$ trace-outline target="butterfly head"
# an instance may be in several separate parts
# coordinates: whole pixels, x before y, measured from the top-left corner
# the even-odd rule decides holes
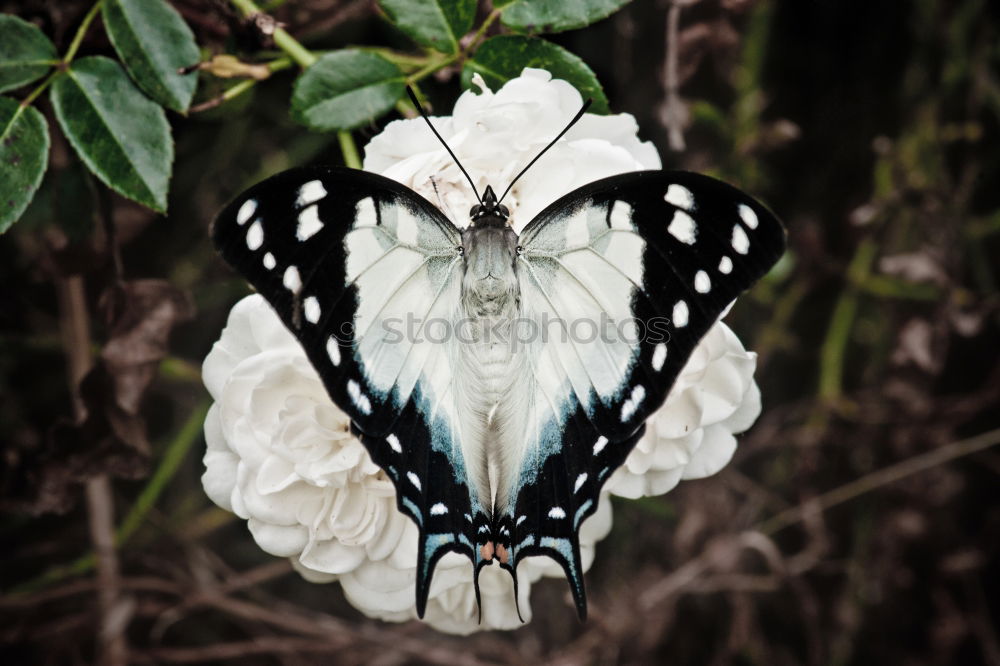
[[[502,204],[498,203],[496,196],[491,186],[487,186],[481,203],[473,206],[470,211],[470,216],[474,225],[493,224],[506,224],[509,214],[508,208]]]

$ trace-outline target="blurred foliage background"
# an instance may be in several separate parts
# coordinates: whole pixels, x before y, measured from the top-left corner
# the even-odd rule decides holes
[[[569,608],[563,580],[540,583],[533,594],[534,621],[517,631],[453,638],[414,623],[394,627],[363,618],[344,601],[337,586],[312,586],[255,546],[242,521],[210,504],[200,486],[201,423],[207,402],[198,367],[246,286],[216,258],[205,233],[212,215],[233,195],[267,175],[302,163],[343,163],[343,136],[309,131],[289,119],[293,62],[223,105],[211,101],[234,83],[202,72],[193,112],[169,115],[177,148],[165,217],[111,192],[86,175],[43,100],[37,105],[52,127],[49,173],[25,216],[0,241],[0,433],[3,439],[0,575],[0,653],[6,663],[87,663],[125,658],[134,663],[411,663],[1000,664],[1000,510],[998,506],[1000,411],[1000,5],[989,0],[676,0],[636,0],[606,20],[545,38],[584,59],[603,86],[612,112],[631,112],[668,167],[703,171],[733,182],[767,202],[788,224],[790,251],[785,260],[735,308],[728,321],[758,357],[765,413],[742,441],[733,463],[714,478],[684,483],[664,497],[615,502],[615,525],[588,576],[592,619],[580,626]],[[294,38],[314,51],[366,43],[405,53],[414,46],[369,0],[289,1],[263,5]],[[249,22],[227,1],[174,0],[173,4],[193,30],[203,55],[282,56],[258,22]],[[104,343],[129,333],[122,316],[149,317],[154,305],[169,324],[128,367],[142,387],[133,406],[107,405],[113,372],[86,375],[95,357],[114,368]],[[0,10],[37,24],[63,53],[92,3],[2,0]],[[459,91],[459,60],[425,80],[421,88],[440,109],[448,109]],[[114,55],[103,29],[88,31],[81,52]],[[351,133],[361,146],[406,105]],[[480,2],[477,27],[490,10]]]

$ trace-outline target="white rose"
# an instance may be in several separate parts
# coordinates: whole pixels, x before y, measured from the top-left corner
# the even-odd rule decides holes
[[[415,618],[416,526],[396,509],[394,487],[349,429],[349,418],[332,403],[300,346],[260,296],[250,296],[235,305],[221,337],[204,362],[204,380],[215,402],[207,415],[204,486],[212,501],[244,518],[255,540],[266,552],[290,558],[303,577],[316,583],[339,581],[349,601],[367,615],[394,622]],[[666,492],[681,479],[713,474],[729,460],[736,444],[732,434],[747,428],[758,415],[761,401],[752,377],[755,358],[721,322],[709,332],[693,355],[666,404],[651,418],[644,436],[621,469],[610,478],[605,489],[628,498]],[[451,116],[432,119],[471,175],[481,193],[489,183],[502,189],[562,128],[583,104],[578,91],[542,70],[528,69],[493,94],[476,78],[480,92],[462,93]],[[638,141],[636,123],[630,115],[602,116],[587,114],[516,184],[506,200],[516,231],[556,198],[593,180],[627,171],[661,168],[653,145]],[[420,118],[392,122],[366,146],[365,168],[398,180],[440,206],[458,226],[465,226],[475,198],[457,166]],[[424,620],[442,631],[465,634],[482,629],[512,629],[520,626],[510,575],[493,565],[481,571],[482,624],[478,620],[469,560],[451,553],[437,563]],[[581,526],[580,539],[584,570],[592,563],[595,544],[609,532],[613,515],[605,492],[596,513]],[[530,585],[543,575],[563,576],[561,569],[548,558],[529,558],[519,565],[519,605],[523,618],[530,620]]]
[[[457,100],[452,116],[431,118],[433,124],[472,177],[480,194],[491,184],[499,197],[510,181],[561,131],[584,103],[580,95],[567,81],[553,80],[546,70],[525,69],[521,76],[510,81],[495,93],[489,91],[478,75],[473,80],[482,92],[465,91]],[[629,171],[662,168],[659,157],[651,143],[638,141],[636,119],[628,114],[606,115],[587,114],[517,182],[503,203],[510,209],[513,228],[518,231],[547,205],[576,188],[601,178]],[[397,180],[440,207],[458,227],[467,226],[470,208],[477,202],[462,172],[420,118],[393,121],[365,147],[364,168]]]
[[[384,473],[372,463],[364,446],[349,432],[349,419],[330,399],[300,345],[261,296],[252,294],[234,305],[225,329],[204,362],[203,378],[214,401],[205,423],[207,445],[203,486],[212,501],[244,518],[259,547],[273,555],[291,558],[296,570],[313,583],[339,580],[349,601],[368,615],[392,621],[415,619],[415,588],[418,532],[415,524],[396,509],[394,488]],[[479,625],[469,559],[451,553],[437,563],[424,620],[445,632],[468,633],[481,629],[513,629],[519,625],[510,575],[496,566],[484,568],[480,576],[484,621]],[[581,549],[585,568],[591,564],[595,542],[611,530],[610,502],[604,497],[596,513],[581,526]],[[544,558],[530,558],[518,566],[521,616],[530,620],[530,584],[545,573],[561,575],[561,570]]]
[[[628,499],[662,494],[671,490],[680,480],[702,478],[717,473],[731,460],[736,447],[735,435],[748,429],[761,412],[761,396],[753,377],[757,355],[746,351],[738,338],[724,323],[718,322],[702,339],[682,371],[663,406],[647,420],[645,433],[624,463],[608,480],[605,490]]]

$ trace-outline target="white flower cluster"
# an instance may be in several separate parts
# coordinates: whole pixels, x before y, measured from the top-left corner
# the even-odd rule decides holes
[[[214,400],[206,420],[205,491],[214,502],[246,520],[252,536],[265,552],[290,559],[302,576],[313,582],[339,581],[349,601],[367,615],[394,622],[415,618],[416,526],[396,509],[394,487],[350,430],[349,418],[333,404],[301,348],[263,299],[254,294],[235,305],[223,333],[204,362],[203,379]],[[610,531],[612,515],[608,492],[627,497],[662,494],[684,479],[712,475],[728,462],[736,446],[734,435],[750,426],[760,412],[760,396],[753,379],[755,359],[725,325],[719,322],[700,343],[664,406],[648,421],[647,432],[625,463],[608,481],[597,512],[583,524],[580,535],[584,569],[590,568],[596,543]],[[432,120],[483,191],[486,184],[505,185],[562,127],[583,103],[575,88],[541,70],[528,69],[493,94],[478,80],[479,93],[468,91],[459,98],[452,116]],[[623,172],[661,167],[654,147],[638,140],[636,123],[630,115],[600,116],[588,114],[517,184],[506,200],[517,230],[554,199],[590,181]],[[420,119],[394,121],[368,144],[364,168],[394,178],[438,204],[458,226],[464,226],[475,200],[463,175]],[[495,566],[482,570],[483,622],[479,625],[469,560],[449,553],[437,564],[424,620],[441,631],[464,634],[483,629],[512,629],[519,626],[510,576]],[[519,606],[529,621],[531,584],[544,575],[562,576],[561,569],[547,558],[530,558],[519,565]]]

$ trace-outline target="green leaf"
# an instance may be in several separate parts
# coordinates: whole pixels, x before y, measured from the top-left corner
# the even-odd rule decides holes
[[[359,126],[391,109],[405,91],[405,77],[397,66],[377,54],[354,50],[341,50],[323,55],[299,77],[294,86],[291,113],[296,121],[318,131],[345,130]]]
[[[179,112],[185,112],[189,106],[197,84],[197,74],[186,75],[178,73],[179,69],[195,64],[200,60],[200,53],[191,30],[175,9],[163,0],[105,0],[102,7],[104,25],[115,49],[130,75],[144,92],[162,105]]]
[[[57,120],[75,150],[91,171],[106,184],[119,193],[159,212],[166,212],[168,185],[173,157],[173,145],[169,126],[163,108],[145,96],[136,88],[118,63],[108,58],[99,56],[80,59],[52,83],[51,98]]]
[[[563,0],[518,0],[510,3],[505,3],[501,16],[501,22],[506,26],[519,32],[542,33],[552,33],[584,27],[609,16],[630,2],[630,0],[574,0],[570,2]]]
[[[40,184],[48,162],[49,136],[45,119],[38,110],[29,106],[23,107],[15,100],[0,96],[0,233],[6,231],[19,217],[31,201]]]
[[[379,4],[394,24],[403,32],[420,45],[445,53],[456,53],[459,49],[459,39],[468,32],[472,27],[476,11],[476,0],[379,0]]]
[[[592,97],[593,103],[590,110],[595,113],[608,113],[608,101],[593,71],[577,56],[557,45],[539,38],[513,35],[502,35],[486,40],[476,52],[473,59],[467,61],[462,74],[463,86],[470,87],[473,73],[479,73],[490,88],[495,90],[512,78],[519,76],[525,67],[545,69],[555,78],[565,80],[571,84],[585,97]]]
[[[55,47],[38,27],[16,16],[3,14],[0,19],[0,92],[15,89],[40,78],[51,68],[58,57]]]

